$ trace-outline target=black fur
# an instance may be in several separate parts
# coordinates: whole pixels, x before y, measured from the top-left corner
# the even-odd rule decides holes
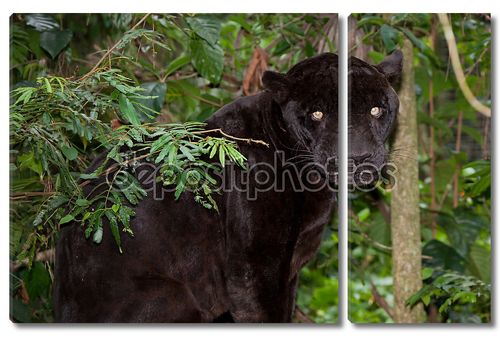
[[[108,228],[104,226],[104,239],[99,246],[85,239],[81,227],[73,224],[62,229],[58,243],[55,273],[55,316],[57,322],[206,322],[217,321],[254,322],[290,322],[294,308],[298,271],[317,251],[324,225],[329,221],[335,195],[328,187],[315,192],[297,192],[286,183],[283,191],[260,192],[256,200],[249,200],[246,192],[229,191],[217,198],[220,214],[204,208],[195,202],[191,194],[185,192],[177,202],[170,193],[161,200],[156,200],[149,195],[138,206],[132,224],[135,234],[133,238],[123,235],[123,254],[119,253]],[[240,150],[248,159],[249,166],[259,163],[274,165],[275,152],[281,151],[282,158],[298,165],[319,161],[323,163],[336,155],[338,103],[337,86],[337,55],[323,54],[297,64],[285,75],[266,71],[262,79],[267,89],[254,96],[241,98],[222,108],[207,121],[209,128],[221,128],[227,133],[238,137],[264,140],[271,144],[269,148],[255,144],[239,143]],[[311,114],[316,111],[324,112],[322,121],[313,121]],[[254,188],[259,184],[251,177],[247,185]],[[101,158],[92,165],[91,171],[101,163]],[[237,169],[234,175],[239,177],[244,173]]]

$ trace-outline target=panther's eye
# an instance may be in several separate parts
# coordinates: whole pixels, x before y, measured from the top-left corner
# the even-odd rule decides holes
[[[373,117],[378,118],[382,115],[382,108],[378,107],[375,107],[371,108],[371,109],[370,113]]]
[[[312,119],[316,121],[320,121],[323,117],[323,112],[319,111],[316,111],[312,113]]]

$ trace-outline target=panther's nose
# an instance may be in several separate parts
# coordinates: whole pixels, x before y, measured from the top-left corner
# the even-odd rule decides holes
[[[354,163],[358,165],[363,163],[370,158],[371,154],[367,153],[363,153],[363,154],[351,156],[351,158],[354,162]]]

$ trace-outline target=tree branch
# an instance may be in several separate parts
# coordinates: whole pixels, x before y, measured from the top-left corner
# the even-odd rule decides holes
[[[394,320],[394,316],[392,308],[389,305],[383,296],[381,296],[373,282],[370,281],[371,287],[371,292],[374,299],[377,305],[383,309],[387,313],[390,318]]]
[[[491,117],[491,108],[485,105],[478,100],[474,95],[467,84],[466,80],[460,61],[457,48],[455,37],[450,23],[448,19],[447,14],[443,13],[439,13],[437,14],[443,29],[445,38],[447,42],[449,53],[450,58],[452,65],[453,70],[460,88],[464,96],[471,106],[476,110],[482,114],[487,117]]]

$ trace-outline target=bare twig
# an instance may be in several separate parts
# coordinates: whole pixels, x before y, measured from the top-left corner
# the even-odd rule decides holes
[[[394,316],[393,311],[383,296],[381,296],[376,287],[372,281],[370,281],[371,287],[371,292],[374,299],[377,305],[383,309],[388,315],[391,319],[394,319]]]
[[[217,132],[226,137],[227,138],[232,139],[238,141],[243,141],[249,144],[254,143],[264,145],[269,148],[269,144],[261,140],[256,140],[249,138],[241,138],[230,135],[225,133],[221,128],[216,128],[218,129],[213,129],[195,132],[192,133],[195,134],[204,134],[208,133]]]
[[[437,13],[438,17],[441,23],[444,33],[445,38],[447,42],[449,53],[450,58],[452,65],[453,70],[460,88],[464,96],[471,106],[476,110],[482,114],[487,117],[491,117],[491,108],[485,105],[478,100],[474,95],[467,84],[466,80],[460,61],[455,38],[451,25],[448,18],[447,14],[443,13]]]

